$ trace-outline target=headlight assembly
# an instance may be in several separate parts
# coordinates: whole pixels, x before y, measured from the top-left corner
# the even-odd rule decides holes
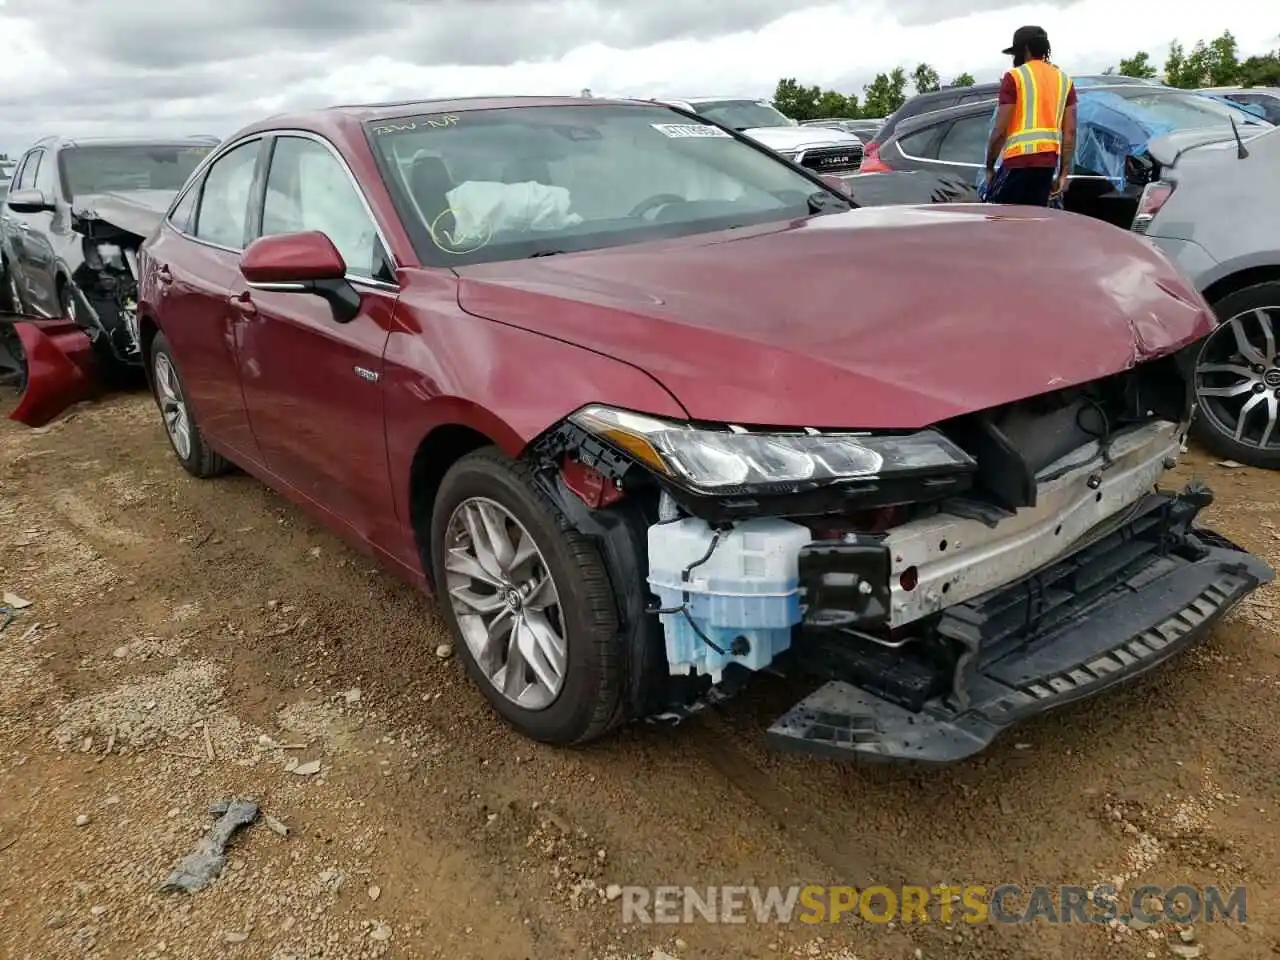
[[[697,427],[603,406],[590,406],[570,417],[577,426],[625,451],[651,469],[692,490],[711,493],[747,488],[801,489],[845,481],[905,475],[923,475],[968,471],[976,467],[973,459],[941,433],[931,430],[895,435],[822,432],[770,433]]]

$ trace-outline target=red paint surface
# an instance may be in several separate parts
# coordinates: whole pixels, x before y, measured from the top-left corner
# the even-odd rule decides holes
[[[94,364],[91,344],[87,335],[72,323],[63,320],[33,321],[15,323],[14,330],[23,347],[27,366],[27,385],[18,405],[10,414],[10,419],[31,427],[40,427],[50,422],[68,407],[91,396],[95,391]]]
[[[250,244],[241,258],[240,269],[246,280],[252,283],[329,280],[342,278],[347,271],[340,253],[326,234],[316,231],[261,237]]]
[[[576,460],[565,458],[561,465],[561,475],[566,486],[590,508],[599,509],[617,502],[623,498],[624,492],[597,470]]]
[[[197,243],[164,226],[144,249],[140,295],[142,323],[157,325],[171,343],[197,422],[212,445],[410,581],[428,584],[411,518],[413,464],[437,437],[469,432],[513,455],[576,409],[591,403],[612,404],[664,417],[797,426],[909,428],[1112,373],[1209,332],[1204,302],[1143,240],[1096,222],[1044,210],[994,214],[974,205],[868,209],[693,238],[451,270],[421,267],[392,206],[359,123],[379,113],[363,109],[276,119],[272,125],[318,133],[343,153],[362,185],[396,265],[397,290],[360,286],[362,310],[352,323],[336,323],[326,302],[310,294],[250,290],[238,254]],[[298,238],[256,248],[294,250],[293,270],[318,262]],[[446,113],[529,102],[496,100],[433,104],[427,109]],[[582,476],[575,485],[587,502],[606,497]],[[283,258],[273,253],[267,266],[283,270]]]

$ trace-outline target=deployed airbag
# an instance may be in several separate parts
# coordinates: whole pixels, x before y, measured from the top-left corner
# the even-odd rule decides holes
[[[448,191],[447,198],[455,223],[451,238],[452,246],[458,248],[484,244],[494,235],[503,233],[556,231],[582,223],[582,217],[570,211],[570,194],[566,188],[546,185],[532,181],[512,184],[487,181],[468,181]]]

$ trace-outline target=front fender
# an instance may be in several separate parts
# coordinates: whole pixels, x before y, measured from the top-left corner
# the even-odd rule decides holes
[[[415,317],[412,330],[393,331],[388,341],[382,378],[384,394],[388,460],[397,510],[401,517],[410,517],[410,471],[420,444],[437,428],[462,425],[486,437],[512,457],[520,456],[527,445],[574,411],[590,403],[606,403],[677,419],[687,417],[686,411],[666,389],[644,371],[611,357],[524,329],[463,314],[450,315],[424,311]]]
[[[25,388],[16,409],[10,414],[10,419],[32,427],[43,427],[70,406],[93,395],[97,389],[97,370],[90,339],[78,326],[66,320],[29,320],[14,322],[12,326],[23,355],[17,359],[26,366]]]

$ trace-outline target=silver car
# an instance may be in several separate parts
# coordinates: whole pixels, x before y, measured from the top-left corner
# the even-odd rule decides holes
[[[767,147],[791,161],[819,173],[848,174],[856,172],[861,165],[864,151],[863,142],[858,136],[838,129],[804,126],[786,116],[766,101],[741,98],[700,97],[681,99],[662,99],[658,101],[696,114],[737,132]]]
[[[1194,427],[1205,445],[1224,457],[1261,467],[1280,468],[1280,284],[1280,128],[1239,127],[1237,131],[1219,128],[1188,131],[1154,139],[1148,149],[1159,168],[1159,178],[1145,187],[1132,228],[1149,238],[1192,279],[1212,305],[1222,325],[1202,344],[1194,380],[1199,408]]]

